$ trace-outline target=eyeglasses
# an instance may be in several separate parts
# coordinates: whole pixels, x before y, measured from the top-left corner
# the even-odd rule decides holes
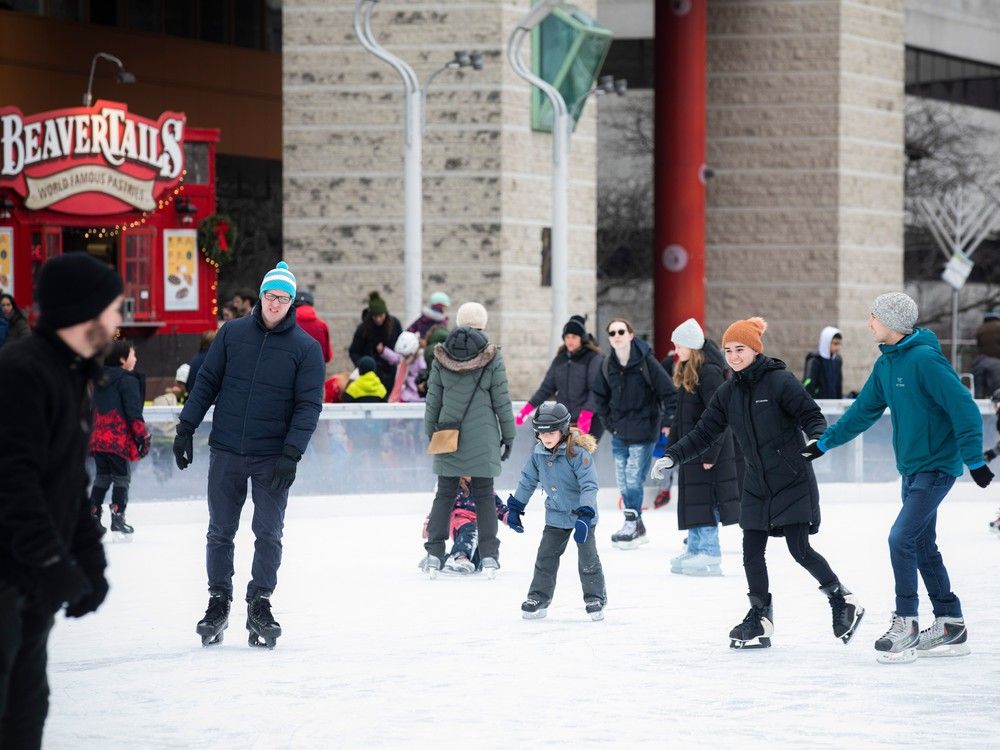
[[[287,295],[278,295],[270,292],[266,292],[263,296],[267,300],[271,302],[276,302],[281,305],[286,305],[290,303],[292,298]]]
[[[627,329],[622,328],[624,329],[610,330],[608,332],[609,337],[622,336],[627,335]]]

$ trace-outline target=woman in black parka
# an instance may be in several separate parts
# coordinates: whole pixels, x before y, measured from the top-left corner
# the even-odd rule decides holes
[[[791,556],[818,581],[833,610],[833,632],[847,644],[864,612],[827,563],[809,544],[809,535],[818,532],[820,521],[818,486],[811,465],[801,454],[805,446],[803,430],[810,439],[822,436],[827,424],[818,406],[783,362],[763,356],[762,336],[767,324],[761,317],[733,322],[723,337],[726,360],[736,375],[720,386],[692,432],[670,446],[652,470],[655,478],[663,469],[697,459],[707,452],[729,425],[742,448],[746,463],[740,510],[740,525],[743,530],[743,555],[751,608],[743,622],[730,632],[732,648],[757,648],[770,646],[770,637],[773,632],[773,613],[764,554],[769,536],[784,536]]]
[[[677,513],[679,530],[688,530],[687,552],[671,560],[671,572],[694,576],[721,575],[721,552],[719,543],[718,524],[731,525],[739,520],[739,493],[732,433],[726,428],[697,462],[686,463],[678,468],[679,493]],[[693,430],[715,393],[724,383],[725,360],[714,342],[707,341],[699,324],[690,318],[675,329],[671,337],[679,358],[672,378],[679,392],[675,416],[671,431],[671,439],[676,442]]]
[[[585,316],[573,315],[563,327],[563,344],[552,361],[541,384],[516,417],[516,423],[519,427],[529,415],[545,401],[557,400],[568,408],[571,416],[571,424],[599,440],[604,430],[600,419],[595,417],[596,406],[594,402],[592,390],[595,380],[599,377],[604,357],[591,336],[585,331]]]
[[[362,321],[356,329],[349,347],[349,355],[353,364],[358,366],[362,357],[367,356],[372,357],[376,364],[376,373],[388,392],[392,391],[397,369],[380,356],[384,348],[392,349],[402,332],[401,322],[395,317],[389,314],[387,304],[376,290],[369,293],[368,305],[363,314]]]

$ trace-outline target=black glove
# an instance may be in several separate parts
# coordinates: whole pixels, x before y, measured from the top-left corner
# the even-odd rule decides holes
[[[987,463],[991,462],[997,458],[997,452],[993,449],[988,449],[984,454],[984,459]]]
[[[104,601],[109,590],[109,585],[102,570],[88,571],[87,576],[93,590],[81,598],[74,604],[66,607],[66,617],[77,618],[96,611]]]
[[[501,461],[506,461],[510,456],[512,448],[512,443],[502,443]]]
[[[174,441],[173,448],[176,464],[181,471],[193,462],[193,439],[194,429],[189,425],[183,422],[179,422],[176,429],[177,433]]]
[[[295,479],[297,463],[301,458],[301,452],[293,446],[289,445],[284,445],[282,456],[276,461],[271,485],[271,490],[288,490],[291,486]]]
[[[985,488],[990,484],[994,477],[994,473],[990,469],[986,464],[975,469],[970,469],[970,473],[973,479],[980,488]]]
[[[804,458],[810,462],[824,455],[826,453],[819,447],[819,443],[817,439],[811,439],[806,444],[804,448],[802,449],[801,454]]]
[[[66,557],[60,557],[39,569],[37,577],[40,588],[40,597],[50,603],[55,610],[59,609],[65,604],[73,605],[80,601],[93,590],[88,578],[72,558]]]
[[[145,458],[149,453],[151,446],[151,436],[148,432],[142,437],[136,439],[137,453],[139,459]]]

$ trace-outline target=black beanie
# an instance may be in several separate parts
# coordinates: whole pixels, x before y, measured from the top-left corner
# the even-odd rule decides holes
[[[376,367],[376,363],[373,357],[365,355],[358,360],[358,366],[359,374],[364,374],[375,371]]]
[[[34,294],[40,310],[39,325],[53,330],[70,327],[97,318],[123,292],[123,284],[119,275],[109,266],[84,252],[71,252],[48,260],[41,268]]]
[[[585,327],[586,316],[577,315],[573,315],[565,325],[562,330],[562,336],[569,334],[573,334],[578,336],[585,340],[587,339],[587,335]]]

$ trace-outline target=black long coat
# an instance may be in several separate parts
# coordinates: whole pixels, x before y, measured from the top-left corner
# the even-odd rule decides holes
[[[680,466],[678,476],[679,495],[677,508],[679,529],[716,525],[713,509],[718,508],[721,523],[725,525],[737,523],[740,513],[740,499],[735,452],[731,430],[725,429],[699,459]],[[698,371],[699,382],[693,394],[682,387],[678,388],[677,408],[670,436],[671,441],[679,441],[693,430],[716,392],[725,382],[723,367],[720,363],[721,356],[714,344],[706,341],[706,358]],[[705,463],[714,465],[709,471],[702,468]]]
[[[759,355],[752,365],[736,374],[719,388],[693,430],[682,439],[668,448],[667,453],[681,464],[700,458],[729,425],[744,452],[746,467],[741,499],[740,525],[743,529],[768,531],[772,535],[781,536],[783,525],[809,524],[811,533],[817,533],[820,523],[819,492],[812,466],[800,455],[805,443],[803,430],[809,438],[820,438],[827,425],[819,407],[781,361]]]
[[[30,599],[40,593],[38,571],[49,559],[69,553],[88,571],[102,571],[106,563],[101,537],[103,531],[91,514],[85,465],[91,425],[91,406],[87,393],[88,384],[101,375],[100,368],[93,359],[82,359],[52,332],[39,327],[35,334],[18,340],[0,350],[0,412],[4,418],[0,444],[0,581],[13,585]]]

